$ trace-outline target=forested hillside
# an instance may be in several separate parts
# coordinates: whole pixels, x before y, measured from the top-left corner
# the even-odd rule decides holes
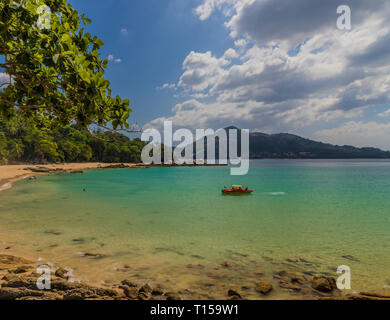
[[[0,164],[8,164],[25,162],[34,163],[57,162],[89,162],[93,161],[100,162],[141,162],[140,156],[145,143],[138,139],[130,140],[127,136],[114,132],[101,131],[101,129],[91,132],[74,125],[51,129],[47,127],[40,127],[38,122],[20,117],[4,122],[0,122]]]

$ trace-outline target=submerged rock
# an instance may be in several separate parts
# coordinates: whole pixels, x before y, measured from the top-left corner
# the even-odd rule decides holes
[[[67,270],[63,268],[58,268],[55,272],[55,276],[56,276],[63,279],[67,279],[68,277],[68,270]]]
[[[122,285],[130,287],[135,287],[135,288],[139,286],[135,283],[129,280],[123,280],[121,283]]]
[[[129,287],[125,286],[123,289],[124,293],[129,299],[136,300],[138,296],[138,292],[137,288],[133,287]]]
[[[166,300],[181,300],[181,298],[178,294],[171,292],[169,292],[165,294],[166,298]]]
[[[356,262],[360,262],[361,261],[357,258],[350,255],[345,255],[343,256],[342,257],[342,258],[352,261]]]
[[[150,294],[152,292],[152,288],[148,285],[150,284],[146,284],[144,285],[140,288],[138,292],[140,293],[145,292],[143,293]]]
[[[227,268],[231,267],[231,265],[229,261],[224,261],[220,263],[221,265],[222,266]]]
[[[269,293],[273,290],[273,287],[271,283],[267,281],[262,280],[258,282],[256,286],[256,291],[263,294],[263,295],[267,295]]]
[[[253,273],[258,276],[263,276],[264,275],[264,271],[262,269],[258,269]]]
[[[390,299],[390,290],[377,290],[375,291],[361,292],[360,294],[364,296],[380,298]]]
[[[329,293],[336,289],[337,289],[337,287],[335,279],[333,278],[322,276],[317,276],[313,278],[312,283],[312,288],[318,291],[326,293]]]
[[[233,289],[229,289],[228,292],[228,296],[233,298],[240,299],[242,298],[240,293],[237,291]]]
[[[96,259],[101,259],[107,257],[106,255],[98,253],[90,253],[88,252],[83,254],[84,257],[88,257]]]

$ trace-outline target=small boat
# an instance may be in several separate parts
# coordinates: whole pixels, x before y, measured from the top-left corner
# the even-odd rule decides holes
[[[253,190],[249,190],[248,188],[243,189],[245,188],[241,185],[232,185],[232,187],[231,189],[227,189],[226,186],[222,191],[222,193],[226,195],[236,195],[249,194],[253,193]]]

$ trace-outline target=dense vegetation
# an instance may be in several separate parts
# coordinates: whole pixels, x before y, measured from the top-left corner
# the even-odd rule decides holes
[[[358,148],[351,146],[338,146],[314,141],[290,134],[276,134],[270,135],[262,133],[252,133],[250,136],[250,152],[251,158],[289,158],[324,159],[367,159],[371,158],[382,159],[390,158],[390,152],[385,151],[375,148]]]
[[[0,85],[0,119],[8,120],[18,115],[25,117],[38,116],[47,120],[57,127],[76,123],[81,127],[87,128],[90,124],[97,124],[101,126],[112,125],[113,129],[122,128],[129,128],[128,119],[131,111],[128,99],[123,100],[118,96],[112,97],[109,82],[103,77],[108,63],[107,59],[101,59],[99,50],[104,43],[98,38],[85,31],[84,27],[92,21],[77,12],[66,0],[0,0],[0,72],[4,72],[9,79]]]
[[[138,139],[131,140],[126,136],[115,132],[105,131],[98,129],[91,133],[87,130],[75,125],[60,127],[56,129],[50,129],[46,127],[40,127],[37,120],[29,120],[22,117],[18,117],[8,121],[0,121],[0,164],[27,162],[34,163],[57,162],[88,162],[92,161],[101,162],[141,162],[140,156],[145,143]]]
[[[253,159],[390,159],[390,152],[368,147],[364,148],[358,148],[351,146],[338,146],[306,139],[295,135],[282,133],[280,134],[268,134],[257,132],[250,133],[249,142],[250,158]],[[235,127],[228,127],[224,130],[237,130],[238,144],[238,155],[240,155],[241,145],[241,130]],[[215,153],[217,158],[219,157],[219,145],[217,140]],[[207,141],[205,138],[205,149],[207,149]],[[194,143],[194,151],[196,147]],[[206,156],[207,159],[207,151]]]
[[[103,77],[109,61],[100,57],[100,49],[104,43],[97,37],[93,36],[83,28],[92,21],[79,13],[65,0],[0,0],[0,73],[2,81],[0,85],[0,164],[24,162],[76,162],[80,161],[119,162],[140,162],[141,150],[145,144],[138,139],[132,141],[127,137],[113,131],[118,129],[129,130],[128,118],[131,112],[129,100],[112,96],[109,82]],[[90,132],[90,128],[95,128],[94,132]]]

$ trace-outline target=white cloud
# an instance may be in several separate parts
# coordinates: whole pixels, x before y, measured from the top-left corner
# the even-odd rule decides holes
[[[363,116],[366,108],[387,105],[390,101],[390,27],[387,22],[390,11],[390,4],[384,0],[375,2],[346,0],[344,4],[350,4],[353,12],[353,29],[347,32],[338,30],[336,26],[338,1],[286,0],[205,0],[194,12],[203,21],[215,11],[221,11],[227,19],[225,24],[235,41],[235,49],[230,48],[219,56],[210,51],[204,52],[190,52],[183,62],[183,72],[175,86],[187,100],[172,108],[172,116],[156,119],[157,122],[166,119],[174,120],[177,124],[198,127],[203,125],[212,126],[225,125],[233,121],[250,128],[262,128],[266,131],[288,131],[315,125],[319,123],[344,120],[351,126],[351,118],[358,125],[365,125],[355,119]],[[380,128],[371,124],[371,129]],[[183,104],[194,108],[183,108]]]
[[[390,109],[387,110],[379,114],[378,115],[378,116],[383,117],[389,117],[390,115]]]
[[[157,87],[157,90],[170,89],[176,89],[176,85],[174,84],[166,83],[161,86]]]
[[[116,63],[121,63],[122,61],[122,59],[120,58],[115,58],[115,56],[111,54],[107,57],[108,61],[112,61]]]
[[[321,130],[314,133],[314,138],[318,139],[325,142],[342,145],[352,145],[360,147],[377,147],[386,150],[390,150],[390,143],[389,139],[390,133],[390,123],[378,123],[373,121],[369,122],[361,122],[350,121],[337,128]]]
[[[237,41],[236,39],[234,43],[236,47],[245,47],[247,44],[248,43],[247,40],[243,39],[238,39]]]

